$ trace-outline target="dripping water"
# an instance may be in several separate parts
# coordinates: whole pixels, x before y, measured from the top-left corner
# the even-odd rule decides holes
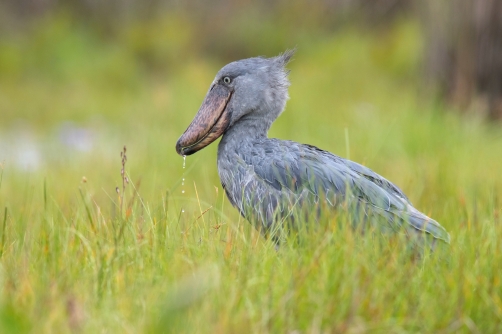
[[[186,155],[183,155],[183,172],[182,177],[181,192],[183,196],[185,193],[184,183],[185,181],[185,177],[186,159]],[[185,212],[183,206],[181,212],[183,213]]]

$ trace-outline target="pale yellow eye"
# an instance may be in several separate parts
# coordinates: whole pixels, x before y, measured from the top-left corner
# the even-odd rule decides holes
[[[231,78],[227,76],[223,78],[223,82],[226,84],[230,84],[231,82]]]

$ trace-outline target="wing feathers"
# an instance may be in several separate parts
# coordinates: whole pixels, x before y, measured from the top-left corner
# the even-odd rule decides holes
[[[418,231],[423,231],[439,239],[449,242],[449,235],[438,223],[420,212],[413,207],[404,193],[392,183],[371,170],[361,165],[334,155],[310,145],[304,145],[293,142],[274,139],[268,139],[253,146],[253,153],[241,157],[246,165],[251,167],[253,182],[254,191],[259,193],[260,202],[267,207],[267,219],[271,219],[272,212],[278,211],[285,215],[285,206],[291,206],[293,202],[298,202],[301,206],[303,201],[308,199],[315,204],[322,196],[329,205],[335,207],[343,201],[352,200],[358,202],[357,206],[367,215],[375,214],[386,220],[390,225],[392,229],[400,229],[405,224]],[[255,199],[251,202],[257,203]]]

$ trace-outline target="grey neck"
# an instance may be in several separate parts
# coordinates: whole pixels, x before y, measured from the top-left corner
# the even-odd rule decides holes
[[[240,119],[227,130],[221,139],[218,150],[220,154],[230,151],[238,152],[246,146],[250,144],[255,140],[263,139],[267,138],[268,131],[272,123],[263,119],[263,117],[252,117],[251,115],[247,115]]]

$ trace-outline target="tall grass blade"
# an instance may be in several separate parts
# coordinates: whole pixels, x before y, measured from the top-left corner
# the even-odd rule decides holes
[[[0,251],[0,259],[3,255],[5,244],[6,226],[7,223],[8,209],[9,208],[5,207],[4,214],[4,216],[2,228],[2,233]]]

